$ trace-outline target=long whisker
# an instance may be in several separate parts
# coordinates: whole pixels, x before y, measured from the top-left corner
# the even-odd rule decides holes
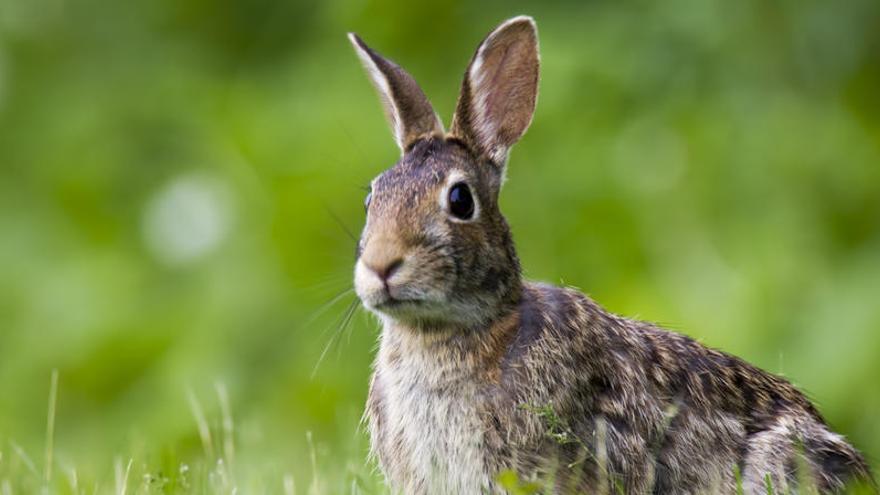
[[[346,341],[350,341],[351,330],[354,328],[351,324],[354,315],[359,307],[359,305],[355,304],[347,315],[340,329],[337,333],[339,337],[336,339],[337,353],[338,357],[341,353],[342,347],[341,343],[344,337]]]
[[[350,285],[351,281],[351,274],[347,269],[344,273],[340,272],[328,274],[318,277],[308,285],[303,287],[299,287],[296,289],[299,293],[306,294],[315,294],[326,293],[332,289],[335,292],[338,288]]]
[[[349,287],[339,293],[331,298],[328,302],[322,305],[318,308],[314,312],[305,323],[304,326],[308,326],[312,324],[322,315],[329,309],[334,306],[337,302],[347,295],[353,292],[353,288]]]
[[[329,206],[325,202],[324,209],[328,214],[338,225],[351,240],[357,244],[359,240],[345,224],[340,217],[333,212]]]
[[[310,379],[314,379],[318,369],[326,356],[327,353],[341,334],[349,324],[359,304],[359,300],[356,297],[349,305],[344,313],[342,318],[340,321],[340,325],[331,337],[328,342],[324,347],[315,365],[311,374]]]
[[[344,337],[346,345],[350,344],[351,338],[353,332],[354,327],[351,323],[357,310],[361,305],[357,305],[352,311],[349,315],[347,320],[344,325],[341,332],[343,338],[337,339],[337,360],[341,357],[343,346],[340,344]]]

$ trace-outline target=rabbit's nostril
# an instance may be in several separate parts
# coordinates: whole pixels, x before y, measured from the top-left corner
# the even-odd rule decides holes
[[[403,258],[398,258],[383,266],[385,267],[371,267],[383,282],[387,282],[388,279],[402,266],[403,262]]]

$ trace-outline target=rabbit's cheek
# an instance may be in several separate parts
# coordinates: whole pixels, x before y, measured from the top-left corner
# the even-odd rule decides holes
[[[389,280],[388,289],[391,298],[403,300],[432,301],[441,301],[444,299],[442,291],[436,290],[438,284],[434,279],[430,268],[426,269],[425,265],[415,262],[408,264],[406,268]]]

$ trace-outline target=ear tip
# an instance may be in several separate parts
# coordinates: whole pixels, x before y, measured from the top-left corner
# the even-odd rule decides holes
[[[506,22],[515,23],[527,23],[533,26],[537,25],[533,17],[528,15],[519,15],[511,18]]]
[[[348,32],[347,37],[352,44],[357,48],[362,48],[363,44],[362,40],[356,33],[352,32]]]
[[[513,27],[524,27],[534,32],[537,32],[537,24],[533,17],[528,15],[520,15],[511,18],[503,22],[495,31],[499,31]]]

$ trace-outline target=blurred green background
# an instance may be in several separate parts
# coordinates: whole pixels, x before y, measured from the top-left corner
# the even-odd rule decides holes
[[[880,458],[880,5],[876,0],[802,1],[476,2],[219,0],[0,0],[0,469],[27,453],[41,471],[51,369],[60,375],[54,459],[60,473],[76,468],[84,479],[113,480],[113,459],[134,459],[135,466],[171,464],[203,456],[191,402],[194,398],[215,432],[222,422],[215,383],[228,389],[240,468],[279,491],[285,473],[303,488],[312,477],[312,455],[328,487],[341,485],[364,464],[365,440],[357,431],[378,329],[374,320],[358,309],[347,329],[340,328],[353,294],[338,295],[350,287],[354,246],[341,225],[357,233],[362,223],[363,186],[398,157],[378,102],[344,34],[351,30],[414,74],[448,123],[464,69],[480,38],[505,17],[530,13],[539,25],[542,57],[541,94],[532,128],[513,152],[502,200],[528,277],[578,286],[616,313],[652,320],[787,376],[812,396],[831,423],[874,459]]]

